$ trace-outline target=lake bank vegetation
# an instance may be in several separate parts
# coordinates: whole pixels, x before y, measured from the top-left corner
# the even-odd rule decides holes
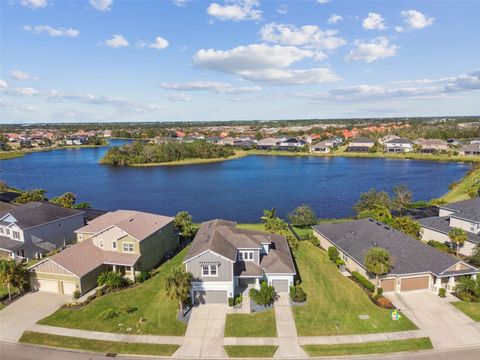
[[[110,148],[100,162],[103,164],[108,164],[120,166],[145,165],[153,164],[158,165],[191,160],[206,159],[211,160],[226,159],[235,156],[235,150],[228,147],[224,147],[202,141],[196,141],[189,143],[171,142],[156,144],[141,142],[136,142]]]

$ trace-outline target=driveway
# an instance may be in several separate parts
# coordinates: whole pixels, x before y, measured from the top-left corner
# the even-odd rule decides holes
[[[25,330],[29,328],[41,319],[53,313],[64,304],[71,299],[62,295],[45,292],[33,292],[25,295],[0,311],[0,340],[5,341],[18,341]]]
[[[403,313],[418,326],[418,328],[431,338],[434,348],[439,349],[445,349],[466,346],[480,345],[480,324],[475,322],[467,316],[450,304],[447,298],[441,298],[429,291],[412,291],[409,292],[385,294],[393,303]]]
[[[186,333],[182,345],[172,356],[184,358],[187,357],[226,358],[227,356],[223,347],[224,333],[227,310],[227,304],[204,304],[193,308],[189,321]]]

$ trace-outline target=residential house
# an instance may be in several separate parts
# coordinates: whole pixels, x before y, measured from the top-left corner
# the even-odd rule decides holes
[[[217,143],[220,145],[228,145],[233,146],[236,142],[240,141],[239,140],[232,137],[227,137],[219,139]]]
[[[303,140],[295,138],[286,138],[288,139],[284,139],[278,144],[278,148],[282,150],[290,150],[297,149],[306,145],[306,142]]]
[[[462,276],[471,276],[476,277],[480,270],[466,263],[412,238],[401,232],[373,219],[362,219],[342,223],[317,225],[313,227],[315,236],[319,239],[321,245],[325,250],[332,246],[338,249],[340,258],[345,261],[347,269],[351,272],[356,271],[374,282],[375,275],[368,272],[364,264],[366,255],[369,249],[376,247],[384,248],[389,252],[393,265],[390,271],[380,277],[380,284],[384,292],[399,292],[428,289],[436,293],[441,287],[450,292],[454,291],[456,280]]]
[[[421,152],[424,153],[434,153],[442,151],[446,151],[449,149],[448,144],[445,140],[437,139],[427,139],[419,138],[413,142],[413,144],[419,146]]]
[[[280,235],[237,228],[235,222],[217,219],[202,223],[185,258],[184,263],[187,271],[193,274],[194,280],[192,284],[191,297],[197,304],[210,303],[227,303],[227,299],[241,293],[251,287],[259,287],[261,281],[266,281],[279,292],[289,292],[290,286],[294,284],[295,268],[286,237]]]
[[[358,137],[350,142],[347,148],[348,153],[349,152],[369,152],[371,148],[373,148],[375,144],[374,140],[371,139],[366,137]]]
[[[384,151],[388,153],[400,153],[409,152],[413,151],[413,143],[407,139],[399,138],[400,139],[396,139],[388,141],[384,143]]]
[[[342,144],[343,140],[340,138],[336,137],[332,137],[332,138],[319,142],[311,146],[310,150],[311,152],[322,153],[329,153],[332,149],[336,148]]]
[[[465,156],[473,156],[480,155],[480,143],[475,143],[471,144],[465,145],[459,149],[459,154]]]
[[[472,139],[471,141],[470,139],[470,144],[480,144],[480,139]]]
[[[276,149],[279,145],[282,140],[286,140],[284,139],[280,139],[272,137],[268,137],[270,138],[265,138],[258,141],[257,143],[257,147],[260,149],[265,150],[269,150]]]
[[[235,142],[233,146],[236,148],[244,149],[245,150],[254,148],[256,144],[254,141],[250,140],[244,140],[236,142]]]
[[[9,257],[13,259],[36,259],[41,258],[52,250],[61,248],[71,243],[75,238],[74,231],[85,225],[84,218],[84,214],[82,211],[66,208],[46,202],[32,202],[11,208],[0,214],[0,257]]]
[[[392,140],[400,139],[400,137],[396,135],[387,135],[378,139],[379,144],[383,145],[384,144]]]
[[[98,275],[106,271],[118,271],[125,277],[133,281],[140,271],[148,271],[160,263],[164,257],[178,247],[178,235],[174,228],[173,222],[174,218],[137,211],[123,210],[117,210],[98,217],[76,231],[78,243],[34,265],[28,269],[31,287],[37,290],[71,295],[77,290],[83,294],[96,287]]]
[[[441,242],[451,242],[448,233],[454,228],[460,228],[467,231],[468,239],[459,251],[461,255],[469,256],[472,254],[474,247],[480,244],[480,197],[439,206],[439,217],[430,217],[418,220],[422,227],[422,240],[426,241],[433,240]]]

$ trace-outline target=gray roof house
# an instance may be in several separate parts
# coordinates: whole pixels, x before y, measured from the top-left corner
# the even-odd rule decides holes
[[[471,156],[480,155],[480,143],[473,143],[465,145],[459,149],[459,154],[462,155],[467,156]]]
[[[454,228],[460,228],[466,231],[468,238],[467,242],[460,248],[460,253],[466,256],[470,256],[475,246],[480,245],[480,196],[476,198],[439,206],[439,217],[430,217],[419,220],[422,227],[422,240],[426,241],[433,240],[444,242],[451,242],[447,234]]]
[[[410,152],[413,150],[413,144],[410,140],[402,138],[397,138],[399,139],[393,139],[388,141],[384,143],[384,151],[387,152],[393,153]]]
[[[75,238],[74,231],[85,224],[83,211],[65,208],[46,202],[33,202],[17,206],[0,213],[0,256],[13,258],[26,259],[40,258],[55,249],[60,248],[72,242]]]
[[[348,146],[347,151],[350,152],[368,152],[375,144],[374,140],[370,139],[371,138],[361,136],[351,141]]]
[[[251,287],[258,287],[261,281],[266,281],[280,292],[289,292],[289,287],[294,284],[294,278],[296,271],[287,241],[284,236],[237,228],[235,222],[217,219],[202,223],[184,260],[186,270],[194,275],[192,286],[192,298],[196,304],[211,303],[226,303],[228,298],[240,293]]]
[[[453,292],[456,279],[460,276],[478,274],[479,270],[468,264],[410,237],[405,234],[390,227],[383,223],[370,219],[364,219],[334,224],[322,224],[313,227],[315,236],[319,239],[322,247],[326,249],[332,245],[337,248],[349,271],[357,271],[373,280],[373,275],[368,273],[364,265],[365,256],[371,247],[380,247],[386,249],[390,254],[393,264],[392,268],[389,273],[381,277],[381,287],[386,291],[393,291],[397,292],[424,289],[429,289],[436,292],[441,286]]]

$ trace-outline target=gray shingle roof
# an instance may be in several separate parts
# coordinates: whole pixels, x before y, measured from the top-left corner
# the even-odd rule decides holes
[[[393,229],[382,223],[369,219],[363,219],[344,223],[332,224],[323,224],[312,227],[316,231],[325,237],[345,252],[356,261],[363,266],[365,255],[370,248],[378,246],[389,251],[393,262],[393,266],[389,274],[397,275],[429,272],[438,275],[455,265],[459,261],[449,255],[440,252],[432,247],[412,238],[401,232]]]
[[[8,214],[12,215],[17,220],[16,224],[20,229],[25,229],[61,219],[67,217],[83,213],[82,211],[66,208],[46,202],[30,202],[5,211],[0,214],[0,218],[1,218]]]
[[[384,143],[387,144],[411,144],[412,142],[410,140],[402,138],[397,138],[399,139],[393,139],[386,142]]]
[[[23,245],[24,243],[21,241],[14,240],[4,236],[0,236],[0,249],[11,251],[13,251]]]
[[[450,216],[446,216],[442,217],[432,217],[420,219],[418,220],[420,224],[424,227],[429,228],[441,233],[448,235],[449,231],[450,231],[454,228],[450,226]],[[467,232],[468,240],[473,243],[480,244],[480,235],[472,234],[474,233]]]
[[[457,202],[445,205],[439,206],[440,208],[448,210],[455,212],[456,213],[449,216],[464,219],[476,222],[480,222],[480,197],[477,197],[472,199]]]

